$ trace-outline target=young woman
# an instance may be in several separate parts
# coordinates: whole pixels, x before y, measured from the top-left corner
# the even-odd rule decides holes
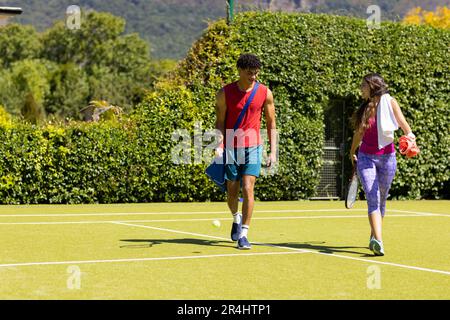
[[[371,232],[369,248],[376,255],[384,255],[384,248],[382,238],[382,223],[385,212],[388,192],[396,172],[396,159],[394,142],[394,132],[399,126],[410,139],[416,139],[404,117],[396,100],[389,95],[388,87],[380,74],[372,73],[364,77],[361,86],[361,94],[365,101],[354,114],[352,120],[355,129],[350,154],[352,164],[356,161],[358,175],[365,193],[368,205],[368,210]],[[359,146],[358,156],[354,155]]]

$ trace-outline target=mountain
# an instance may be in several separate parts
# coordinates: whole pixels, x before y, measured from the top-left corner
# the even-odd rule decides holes
[[[194,40],[198,38],[206,27],[209,21],[216,20],[226,16],[226,0],[220,0],[93,0],[79,0],[78,4],[84,13],[89,10],[106,11],[125,18],[127,22],[126,32],[138,32],[141,37],[149,41],[153,58],[164,58],[179,59],[184,56]],[[297,11],[355,16],[363,18],[368,17],[366,10],[369,5],[376,4],[380,7],[382,20],[401,20],[406,13],[413,7],[420,6],[425,9],[434,11],[438,5],[445,6],[450,6],[450,0],[337,0],[333,1],[317,0],[235,0],[237,12],[249,10]],[[41,31],[52,25],[55,20],[64,20],[67,7],[74,4],[72,0],[49,0],[45,2],[36,0],[0,0],[0,6],[21,6],[24,10],[24,14],[11,20],[26,24],[31,24]]]

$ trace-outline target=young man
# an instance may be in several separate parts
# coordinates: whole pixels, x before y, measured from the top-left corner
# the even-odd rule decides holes
[[[256,180],[260,173],[262,157],[262,143],[260,135],[261,118],[264,111],[270,145],[270,152],[267,162],[267,167],[275,165],[277,152],[275,110],[274,101],[272,93],[266,86],[260,84],[237,130],[233,128],[256,83],[256,79],[261,68],[261,63],[257,56],[250,54],[242,54],[237,61],[237,67],[239,74],[239,80],[223,87],[218,93],[216,99],[216,128],[221,134],[221,144],[216,150],[217,155],[223,153],[225,148],[226,156],[225,177],[227,181],[227,200],[228,206],[233,216],[231,235],[232,240],[237,242],[238,249],[251,249],[248,239],[248,230],[250,225],[254,204],[254,188]],[[242,215],[238,211],[239,191],[242,186],[243,196]]]

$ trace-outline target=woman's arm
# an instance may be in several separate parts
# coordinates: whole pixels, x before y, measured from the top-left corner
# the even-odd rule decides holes
[[[412,131],[403,114],[401,110],[399,105],[395,99],[391,99],[391,105],[394,113],[395,119],[396,117],[397,122],[404,133],[406,135],[413,137]]]
[[[360,131],[359,130],[355,130],[353,137],[352,144],[350,152],[350,159],[353,165],[355,160],[356,162],[357,160],[357,158],[355,154],[356,150],[359,146],[362,139],[362,135]]]

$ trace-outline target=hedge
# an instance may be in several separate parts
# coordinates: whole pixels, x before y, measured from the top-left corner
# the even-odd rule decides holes
[[[2,155],[0,159],[0,195],[1,203],[10,204],[65,203],[88,203],[131,202],[140,200],[134,195],[143,193],[138,183],[143,183],[139,179],[139,175],[134,175],[139,170],[134,152],[139,149],[132,142],[136,140],[134,126],[123,123],[119,125],[111,123],[87,124],[80,123],[66,126],[47,125],[43,127],[32,126],[25,124],[17,124],[7,127],[0,124],[0,133],[3,139],[0,149]]]
[[[193,47],[175,75],[170,80],[160,85],[161,90],[155,96],[166,97],[169,104],[172,99],[177,99],[176,93],[166,91],[167,87],[185,86],[193,98],[183,103],[195,105],[177,116],[176,121],[186,118],[194,118],[205,123],[206,127],[212,128],[214,119],[214,98],[216,90],[226,83],[236,79],[235,62],[241,52],[252,52],[260,56],[263,64],[260,80],[271,88],[274,93],[277,111],[277,122],[280,132],[280,167],[277,174],[260,178],[255,191],[258,198],[264,200],[284,200],[302,199],[314,196],[319,177],[324,136],[323,112],[335,99],[346,101],[348,119],[361,102],[359,89],[362,77],[369,72],[377,72],[383,75],[390,87],[391,94],[398,100],[407,119],[416,134],[422,152],[418,158],[408,159],[398,154],[398,171],[390,192],[392,198],[448,198],[450,171],[447,163],[450,156],[449,130],[450,54],[448,48],[450,37],[449,31],[425,26],[415,26],[389,22],[382,23],[381,28],[369,30],[364,20],[326,15],[271,13],[246,13],[238,16],[232,26],[228,27],[223,21],[213,24]],[[199,170],[193,166],[179,166],[179,180],[185,175],[192,176]],[[151,98],[141,105],[142,110],[150,110],[157,102]],[[345,158],[347,162],[352,132],[348,129]],[[200,191],[192,190],[194,197],[200,200]],[[400,129],[396,134],[396,142],[401,133]],[[152,117],[159,118],[156,113],[152,111]],[[159,130],[156,125],[152,130]]]
[[[195,134],[213,128],[215,94],[221,86],[236,79],[235,61],[241,52],[252,52],[260,56],[263,64],[260,80],[274,92],[280,140],[279,167],[275,174],[260,177],[255,194],[261,200],[286,200],[303,199],[314,196],[319,179],[324,138],[324,111],[335,98],[348,101],[348,117],[360,103],[359,87],[362,77],[369,72],[378,72],[384,76],[415,134],[422,152],[418,158],[408,160],[398,154],[398,170],[390,195],[395,198],[448,198],[450,149],[449,134],[450,51],[450,32],[426,26],[412,26],[384,21],[380,29],[368,30],[364,20],[326,15],[271,13],[245,13],[237,16],[232,26],[227,26],[223,20],[212,24],[194,45],[175,73],[159,83],[155,92],[149,94],[129,119],[113,124],[108,123],[37,127],[21,124],[0,126],[3,142],[0,146],[0,203],[97,203],[165,201],[204,201],[224,199],[224,195],[217,191],[203,174],[207,161],[188,164],[173,164],[172,155],[180,141],[173,140],[173,132],[184,129],[191,137],[187,144],[191,146]],[[187,157],[193,161],[195,152],[191,150]],[[194,128],[200,124],[202,131]]]

